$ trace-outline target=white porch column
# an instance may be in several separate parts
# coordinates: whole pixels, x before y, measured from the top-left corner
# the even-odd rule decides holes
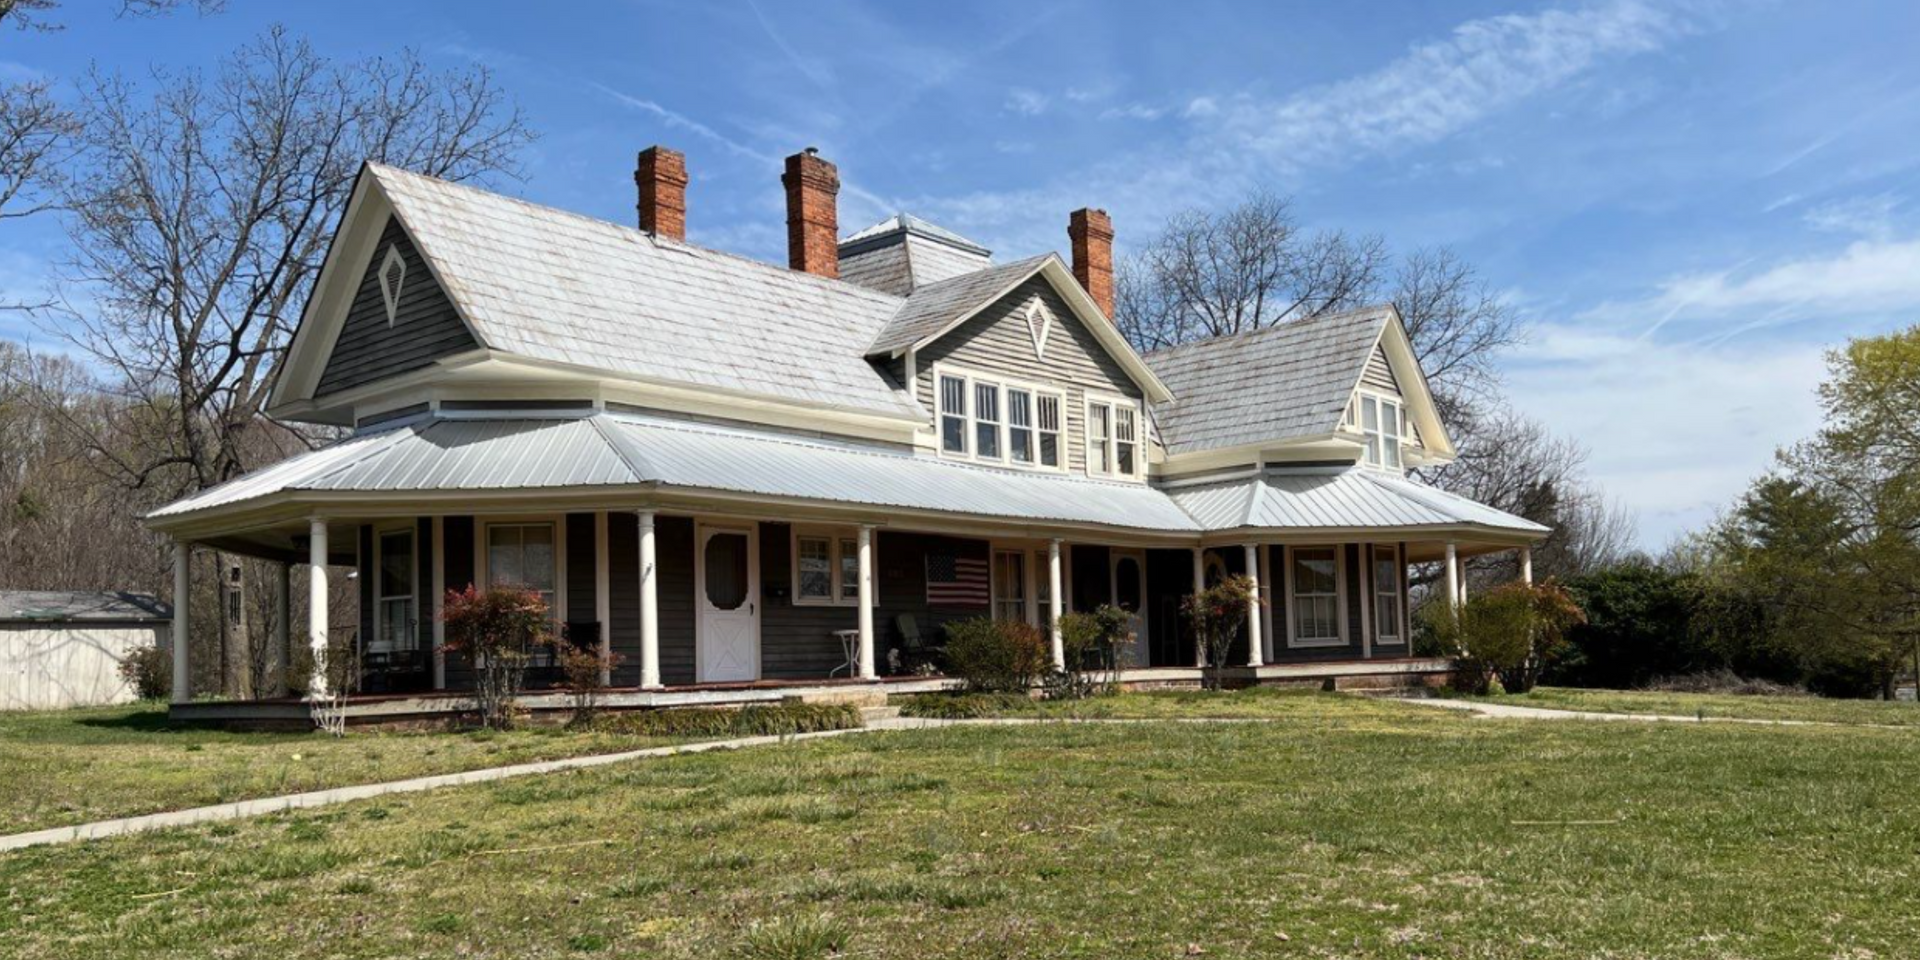
[[[328,530],[325,518],[313,518],[310,523],[310,549],[309,554],[310,576],[309,643],[313,663],[312,676],[308,685],[308,699],[318,699],[327,694],[327,660],[329,629],[328,542]],[[373,589],[374,584],[361,584],[361,589]]]
[[[1248,607],[1248,626],[1249,646],[1248,667],[1260,667],[1263,662],[1263,638],[1261,630],[1259,547],[1255,544],[1249,543],[1244,546],[1245,565],[1248,578],[1252,581],[1254,600]]]
[[[1192,551],[1193,559],[1193,595],[1197,596],[1206,589],[1204,551],[1204,547],[1193,547]],[[1195,633],[1196,649],[1195,668],[1203,668],[1207,667],[1205,642]]]
[[[1456,544],[1450,541],[1445,544],[1445,581],[1449,608],[1457,611],[1462,601],[1462,588]]]
[[[1048,556],[1050,645],[1052,659],[1056,669],[1065,670],[1064,645],[1061,624],[1063,614],[1062,599],[1063,581],[1061,551],[1062,541],[1058,539],[1049,540]]]
[[[641,655],[641,687],[646,688],[658,688],[662,686],[660,668],[655,526],[655,511],[642,509],[638,514],[640,583]]]
[[[604,687],[611,684],[611,587],[608,513],[604,509],[595,513],[595,615],[599,626],[598,649],[601,662],[598,683]]]
[[[276,679],[272,686],[276,696],[286,696],[289,692],[287,677],[291,664],[291,564],[287,562],[277,563],[277,584],[274,641],[275,656],[277,663]]]
[[[178,704],[191,700],[189,612],[191,596],[191,567],[192,545],[185,541],[176,541],[174,545],[174,609],[169,641],[172,661],[171,702]]]
[[[874,597],[873,525],[862,525],[858,532],[858,631],[857,668],[859,677],[868,680],[877,679],[875,660]]]
[[[1533,575],[1531,549],[1527,546],[1523,546],[1518,549],[1518,555],[1521,583],[1528,585],[1533,584]]]

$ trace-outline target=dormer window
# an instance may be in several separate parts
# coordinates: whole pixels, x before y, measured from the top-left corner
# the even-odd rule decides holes
[[[387,250],[379,272],[379,281],[387,318],[390,327],[395,324],[406,273],[406,262],[395,246],[390,245]]]
[[[1402,467],[1401,444],[1404,433],[1402,404],[1394,399],[1364,393],[1359,399],[1359,414],[1360,428],[1366,439],[1365,461],[1368,466],[1399,471]]]
[[[1087,403],[1087,470],[1090,475],[1135,478],[1142,476],[1144,458],[1141,441],[1142,414],[1138,403],[1120,398],[1090,397]]]

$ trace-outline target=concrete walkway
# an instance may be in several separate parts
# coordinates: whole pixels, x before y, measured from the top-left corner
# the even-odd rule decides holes
[[[1470,713],[1486,718],[1617,721],[1668,723],[1725,723],[1770,726],[1866,726],[1837,724],[1815,721],[1656,714],[1637,714],[1571,710],[1446,699],[1396,698],[1400,702]]]
[[[942,721],[895,718],[877,721],[862,727],[785,736],[762,736],[702,742],[488,768],[389,782],[349,786],[101,821],[4,836],[0,836],[0,853],[36,846],[123,835],[322,806],[398,794],[603,766],[632,760],[763,746],[891,729],[912,729],[947,725]]]

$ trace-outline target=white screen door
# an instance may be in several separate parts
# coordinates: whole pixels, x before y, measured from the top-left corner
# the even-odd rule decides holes
[[[758,596],[759,584],[757,533],[754,527],[700,526],[696,568],[699,615],[697,628],[696,679],[700,682],[751,681],[759,678]]]
[[[1114,604],[1130,613],[1134,642],[1125,652],[1123,663],[1128,666],[1143,667],[1149,665],[1149,639],[1145,603],[1147,590],[1144,554],[1137,551],[1113,550],[1111,554],[1111,594]]]

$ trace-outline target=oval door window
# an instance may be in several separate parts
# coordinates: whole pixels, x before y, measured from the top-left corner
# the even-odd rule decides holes
[[[706,599],[712,608],[720,610],[735,610],[747,600],[749,560],[747,536],[739,533],[714,533],[707,540],[705,559],[705,583]]]
[[[1137,560],[1131,557],[1122,557],[1116,562],[1115,577],[1116,605],[1130,612],[1137,612],[1141,609],[1140,582],[1140,573]]]

